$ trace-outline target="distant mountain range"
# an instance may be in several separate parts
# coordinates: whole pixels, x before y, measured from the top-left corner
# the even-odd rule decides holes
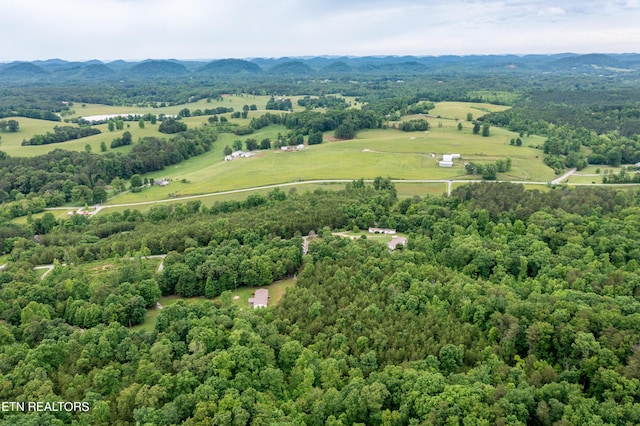
[[[152,78],[161,79],[223,77],[227,78],[257,76],[293,76],[317,78],[343,78],[347,76],[371,75],[398,78],[431,74],[448,73],[553,73],[603,75],[614,75],[618,73],[640,73],[640,54],[577,54],[567,53],[550,55],[479,55],[457,56],[369,56],[363,57],[333,56],[236,59],[222,59],[210,61],[154,60],[131,62],[120,60],[109,62],[94,60],[82,62],[72,62],[59,59],[40,60],[31,62],[19,61],[8,63],[0,63],[0,82],[15,83],[47,83],[83,81],[132,81]]]

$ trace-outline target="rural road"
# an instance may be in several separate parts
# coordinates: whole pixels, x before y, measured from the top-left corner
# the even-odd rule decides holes
[[[346,183],[353,182],[354,179],[325,179],[323,180],[318,180],[300,181],[252,187],[247,188],[194,195],[150,201],[128,203],[100,205],[97,210],[119,207],[131,207],[171,202],[177,202],[185,200],[199,199],[209,197],[247,192],[264,189],[269,189],[312,184],[323,184]],[[558,178],[551,181],[512,181],[502,180],[490,181],[479,179],[451,180],[447,179],[392,179],[392,183],[440,183],[447,184],[447,191],[450,196],[451,186],[454,183],[505,182],[509,183],[533,185],[542,185],[557,184],[566,179],[575,172],[575,168],[571,170]],[[610,187],[615,186],[610,184],[578,183],[574,183],[573,186],[606,186]],[[51,207],[45,209],[46,211],[55,210],[72,210],[76,207],[71,208],[67,207]],[[365,182],[369,183],[373,182],[373,179],[364,179]],[[629,183],[624,186],[630,186]]]
[[[561,176],[551,181],[552,184],[558,184],[569,178],[572,174],[576,172],[578,170],[575,168],[573,168],[568,171],[568,172]]]
[[[36,269],[47,269],[44,273],[40,278],[42,280],[44,280],[47,275],[54,269],[54,265],[53,264],[50,264],[46,265],[42,265],[34,267],[34,271]],[[67,264],[61,264],[61,266],[65,266]]]

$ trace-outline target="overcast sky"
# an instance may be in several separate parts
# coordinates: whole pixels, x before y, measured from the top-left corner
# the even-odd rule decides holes
[[[58,58],[69,60],[162,59],[201,59],[271,57],[319,55],[419,55],[531,53],[612,53],[640,51],[640,0],[613,0],[609,1],[569,0],[318,0],[2,0],[2,19],[0,25],[0,61],[27,60]]]

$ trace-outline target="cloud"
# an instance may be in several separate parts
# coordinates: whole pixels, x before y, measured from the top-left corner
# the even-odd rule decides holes
[[[554,52],[573,51],[635,51],[640,44],[636,29],[640,4],[639,0],[597,1],[547,0],[400,0],[391,2],[386,0],[254,0],[240,4],[221,0],[21,0],[3,6],[3,24],[0,28],[1,39],[20,41],[6,44],[0,52],[0,60],[27,60],[60,57],[66,59],[89,59],[202,58],[311,55],[318,54],[413,54],[418,55],[441,54]]]

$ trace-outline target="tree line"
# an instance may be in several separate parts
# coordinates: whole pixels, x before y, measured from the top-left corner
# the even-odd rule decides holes
[[[39,145],[59,143],[82,138],[91,136],[102,133],[99,129],[86,126],[81,127],[65,126],[54,126],[54,132],[48,132],[43,135],[35,135],[28,140],[24,139],[21,144],[22,146],[31,145]]]
[[[55,207],[71,201],[86,203],[101,202],[104,196],[94,197],[96,191],[102,194],[105,186],[119,179],[129,179],[132,175],[161,170],[168,166],[208,151],[217,137],[215,130],[210,128],[188,130],[169,139],[147,137],[135,144],[129,153],[112,153],[96,154],[61,150],[57,149],[47,154],[28,158],[13,158],[0,151],[0,199],[3,203],[0,207],[0,216],[7,218],[39,212],[45,207]],[[73,196],[74,190],[83,194],[76,200]]]

